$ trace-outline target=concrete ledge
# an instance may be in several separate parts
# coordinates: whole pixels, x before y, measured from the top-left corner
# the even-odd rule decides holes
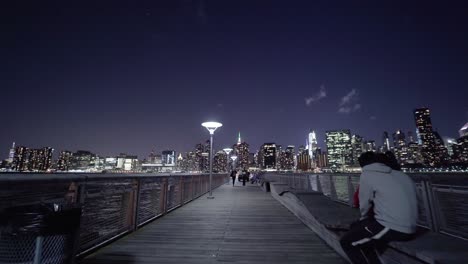
[[[359,218],[359,211],[348,206],[333,201],[317,192],[310,193],[298,192],[296,193],[284,184],[280,184],[272,182],[270,184],[272,196],[287,208],[320,237],[339,254],[346,259],[347,258],[339,243],[339,239],[352,222]],[[390,243],[389,247],[381,257],[387,264],[414,264],[419,263],[446,264],[455,264],[468,263],[468,241],[447,236],[442,234],[425,231],[414,240],[406,242],[396,242]]]

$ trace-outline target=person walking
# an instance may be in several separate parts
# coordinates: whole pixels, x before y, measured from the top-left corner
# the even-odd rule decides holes
[[[234,187],[235,183],[237,171],[236,170],[232,170],[230,176],[232,179],[232,184]]]
[[[360,178],[359,201],[359,206],[361,214],[360,220],[352,225],[351,229],[340,240],[340,244],[352,263],[381,263],[376,252],[377,247],[382,253],[389,241],[406,241],[412,239],[416,230],[417,210],[416,190],[414,182],[407,175],[384,164],[381,157],[372,152],[367,152],[360,155],[359,162],[362,168],[362,173]]]
[[[244,187],[249,176],[248,172],[245,168],[242,174],[242,179],[243,185]]]

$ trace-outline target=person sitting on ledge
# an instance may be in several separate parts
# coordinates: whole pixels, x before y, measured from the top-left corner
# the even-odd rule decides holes
[[[382,160],[386,156],[367,151],[360,156],[359,161],[362,171],[360,178],[359,193],[359,204],[361,215],[360,221],[352,225],[350,230],[340,239],[340,244],[352,263],[381,263],[375,249],[377,248],[383,252],[387,243],[393,241],[406,241],[412,239],[416,230],[417,212],[417,207],[416,190],[415,185],[411,178],[399,170],[396,170],[385,164],[391,164],[390,160]]]

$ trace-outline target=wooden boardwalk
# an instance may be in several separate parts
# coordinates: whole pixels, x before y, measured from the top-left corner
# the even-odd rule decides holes
[[[149,224],[137,231],[109,245],[84,259],[82,263],[86,264],[177,263],[282,263],[347,263],[342,258],[268,193],[263,192],[257,186],[249,184],[242,186],[237,183],[235,187],[228,183],[213,191],[214,199],[207,199],[206,195],[177,209]]]

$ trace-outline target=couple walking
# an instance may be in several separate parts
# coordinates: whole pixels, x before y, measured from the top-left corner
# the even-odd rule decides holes
[[[243,183],[243,186],[245,186],[246,181],[248,181],[250,174],[245,168],[242,173],[238,176],[240,181],[241,179]],[[234,169],[231,173],[230,177],[232,178],[232,184],[234,187],[235,183],[235,180],[237,175],[237,171],[235,170]]]

